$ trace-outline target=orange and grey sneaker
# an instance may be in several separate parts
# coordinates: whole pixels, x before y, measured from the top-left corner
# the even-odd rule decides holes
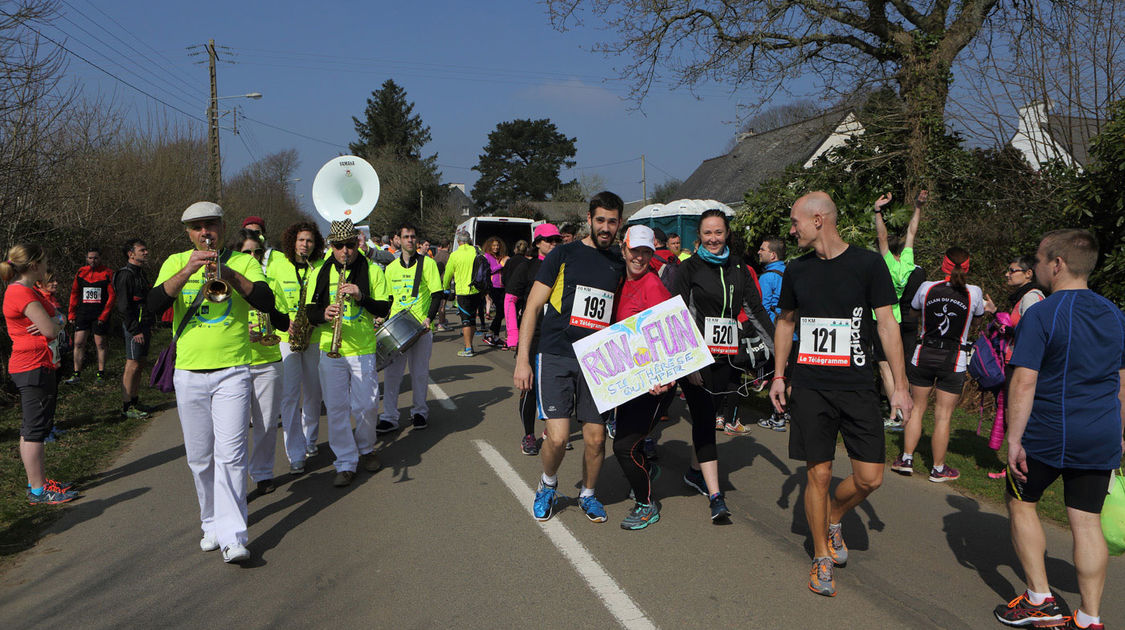
[[[836,596],[836,591],[833,572],[834,568],[833,560],[827,556],[820,558],[814,558],[812,567],[810,571],[810,577],[809,586],[810,590],[817,594],[830,597]]]
[[[1048,597],[1039,605],[1032,605],[1025,591],[1019,595],[1007,604],[998,606],[994,612],[997,619],[1003,624],[1018,627],[1049,627],[1053,621],[1059,624],[1064,623],[1064,617],[1061,610],[1053,597]]]
[[[1085,627],[1079,626],[1075,618],[1075,617],[1068,616],[1063,618],[1063,621],[1061,625],[1054,626],[1054,625],[1047,627],[1053,627],[1059,630],[1104,630],[1105,626],[1101,623],[1092,623]],[[1038,625],[1035,627],[1043,627],[1045,626]]]
[[[842,536],[842,524],[836,524],[834,525],[829,525],[828,532],[829,554],[835,566],[842,567],[848,562],[848,550]]]

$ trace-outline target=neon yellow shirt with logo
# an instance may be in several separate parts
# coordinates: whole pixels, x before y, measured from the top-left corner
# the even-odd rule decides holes
[[[312,303],[316,277],[324,261],[320,260],[311,260],[307,269],[300,270],[282,254],[278,253],[271,258],[266,275],[270,278],[278,280],[281,286],[286,312],[292,321],[296,314],[302,281],[306,284],[305,299],[306,306]],[[319,345],[322,328],[318,326],[310,333],[309,347],[315,347]],[[277,331],[283,342],[288,343],[289,339],[288,331]]]
[[[443,289],[449,290],[451,278],[455,283],[456,295],[468,295],[480,293],[477,289],[472,286],[472,278],[473,264],[477,254],[477,249],[471,245],[467,243],[461,245],[449,255],[443,278]]]
[[[250,365],[262,365],[282,360],[280,345],[267,346],[256,342],[250,342],[251,358]],[[282,313],[286,311],[281,284],[271,277],[267,277],[267,282],[275,297],[275,308]],[[262,331],[261,325],[263,321],[268,321],[268,315],[252,309],[249,315],[249,330],[254,329]],[[282,335],[282,331],[273,330],[274,334]]]
[[[189,370],[209,370],[249,364],[251,357],[250,343],[247,335],[249,314],[252,308],[237,292],[232,291],[232,297],[221,303],[211,302],[204,298],[195,314],[187,324],[177,343],[175,368]],[[173,302],[174,317],[173,330],[177,329],[202,286],[205,266],[191,276]],[[240,253],[231,253],[224,265],[239,273],[252,282],[266,282],[260,265],[254,257]],[[162,265],[153,286],[159,286],[183,269],[190,258],[192,250],[171,255]]]
[[[344,301],[344,309],[340,352],[341,356],[358,356],[375,353],[374,316],[352,300]],[[384,301],[389,298],[383,269],[361,257],[359,260],[368,264],[369,286],[365,288],[361,287],[361,291],[375,300]],[[329,303],[335,303],[335,294],[339,276],[336,266],[332,261],[325,264],[328,277],[329,293],[332,297]],[[320,349],[326,353],[330,351],[332,339],[332,322],[329,318],[324,325],[320,326]]]
[[[401,256],[386,266],[385,274],[391,305],[389,316],[393,316],[402,310],[409,309],[420,323],[427,317],[431,304],[431,294],[442,290],[442,283],[436,263],[432,258],[416,255],[410,267],[403,267]],[[423,264],[420,286],[416,296],[414,294],[414,281],[418,271],[418,264]]]

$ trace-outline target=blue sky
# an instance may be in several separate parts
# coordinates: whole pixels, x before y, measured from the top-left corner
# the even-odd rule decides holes
[[[589,51],[592,44],[608,34],[590,28],[562,33],[551,29],[543,4],[528,1],[470,2],[189,2],[142,2],[131,0],[64,0],[60,6],[65,16],[43,32],[66,39],[67,47],[124,79],[198,118],[201,131],[209,85],[204,56],[190,56],[187,47],[214,39],[233,63],[218,67],[219,96],[262,92],[263,100],[231,99],[221,104],[241,106],[240,137],[224,130],[221,136],[224,174],[229,176],[257,157],[288,148],[297,148],[302,162],[296,189],[311,212],[310,189],[317,169],[355,138],[352,116],[361,116],[367,96],[389,77],[402,85],[433,134],[427,153],[438,153],[444,181],[473,183],[476,173],[471,170],[496,123],[517,118],[550,118],[566,135],[577,137],[577,168],[563,173],[565,179],[586,173],[599,175],[627,201],[641,198],[641,154],[646,154],[649,191],[670,177],[685,179],[702,160],[722,153],[735,130],[739,101],[753,101],[752,94],[733,96],[725,86],[705,86],[696,96],[685,90],[654,90],[636,112],[614,70],[615,61]],[[166,110],[171,121],[187,123],[192,120],[153,101],[75,58],[68,71],[88,94],[113,99],[139,121]],[[295,131],[316,140],[299,137],[260,123]]]

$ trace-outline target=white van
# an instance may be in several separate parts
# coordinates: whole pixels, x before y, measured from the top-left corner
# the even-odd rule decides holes
[[[485,216],[471,218],[459,225],[457,231],[465,231],[470,235],[473,244],[479,246],[492,237],[499,237],[505,244],[509,253],[519,240],[524,240],[531,244],[534,228],[544,222],[525,218]]]

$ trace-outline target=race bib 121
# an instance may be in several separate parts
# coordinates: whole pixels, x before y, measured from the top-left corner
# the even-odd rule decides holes
[[[851,366],[850,323],[849,319],[801,317],[800,339],[797,363],[807,365],[846,367]]]

